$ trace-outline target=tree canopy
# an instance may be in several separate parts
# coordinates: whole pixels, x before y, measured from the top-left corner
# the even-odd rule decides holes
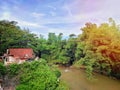
[[[97,68],[98,69],[101,71],[104,71],[108,73],[109,74],[113,75],[118,76],[120,77],[120,32],[119,27],[120,26],[116,25],[115,21],[110,18],[109,21],[109,23],[104,23],[99,26],[98,26],[95,24],[90,23],[86,23],[86,26],[83,28],[82,29],[83,33],[78,37],[78,40],[82,43],[78,43],[77,49],[78,47],[78,50],[80,45],[82,49],[82,53],[79,54],[84,54],[84,58],[83,56],[80,60],[81,61],[83,65],[90,66],[95,69]],[[81,45],[84,44],[84,46]]]
[[[30,31],[26,29],[22,30],[18,25],[17,27],[17,22],[13,21],[9,21],[3,20],[4,21],[0,21],[0,55],[4,55],[2,54],[6,52],[6,49],[11,48],[15,48],[20,47],[18,48],[27,47],[34,47],[36,45],[36,41],[37,37],[35,34],[31,33],[30,32]]]

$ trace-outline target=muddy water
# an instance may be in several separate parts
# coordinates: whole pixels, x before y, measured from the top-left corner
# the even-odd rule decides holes
[[[84,70],[82,70],[74,68],[70,68],[60,67],[60,70],[62,74],[61,77],[62,80],[67,81],[65,82],[69,85],[70,89],[71,90],[120,90],[120,81],[112,79],[112,78],[107,77],[103,75],[98,74],[94,74],[95,78],[96,79],[91,81],[86,78],[86,74],[85,74]]]

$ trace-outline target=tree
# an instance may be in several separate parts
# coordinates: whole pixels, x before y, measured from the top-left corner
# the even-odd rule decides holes
[[[83,34],[78,37],[78,39],[81,43],[85,44],[84,45],[83,49],[82,54],[86,55],[83,58],[83,62],[87,63],[88,62],[92,62],[91,65],[92,63],[92,68],[96,69],[97,68],[99,67],[100,71],[104,71],[109,73],[107,74],[112,74],[116,75],[115,74],[120,76],[120,63],[119,65],[120,59],[120,32],[118,27],[115,22],[114,22],[111,18],[109,23],[103,23],[99,26],[95,25],[97,24],[87,23],[86,25],[83,29],[82,27]],[[83,44],[79,44],[80,46]],[[86,65],[88,66],[91,64]],[[92,52],[91,53],[91,54],[88,53]],[[94,61],[94,62],[92,61],[93,59]],[[88,57],[89,55],[89,59]],[[81,50],[80,51],[81,53]]]
[[[27,48],[28,47],[34,47],[32,48],[36,47],[36,43],[37,37],[35,34],[30,33],[30,31],[25,29],[26,30],[22,30],[19,26],[15,25],[18,23],[14,21],[8,21],[2,20],[4,21],[0,21],[0,55],[4,55],[2,54],[6,52],[6,49],[11,48],[15,48],[19,47],[19,48],[23,47]]]

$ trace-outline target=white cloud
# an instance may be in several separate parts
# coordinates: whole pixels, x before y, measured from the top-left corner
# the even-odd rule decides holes
[[[57,23],[61,22],[70,24],[68,23],[76,23],[85,24],[87,22],[102,23],[107,21],[108,19],[108,18],[112,17],[114,19],[118,21],[120,18],[119,6],[120,0],[101,0],[97,1],[93,0],[83,0],[85,1],[79,0],[75,0],[69,3],[66,3],[62,8],[68,12],[68,15],[65,16],[60,18],[57,20],[56,21]]]
[[[42,13],[33,12],[32,15],[33,17],[40,18],[46,15]]]
[[[56,16],[56,13],[54,11],[50,11],[51,16]]]
[[[32,27],[39,28],[44,27],[44,26],[37,23],[33,22],[26,21],[17,19],[16,17],[12,16],[10,12],[3,12],[0,18],[0,20],[6,20],[17,21],[18,22],[18,26],[19,25],[22,27],[29,27],[27,28]]]
[[[49,5],[46,7],[52,8],[50,9],[56,10],[56,7]]]
[[[67,4],[66,4],[61,8],[66,11],[67,11],[68,15],[66,16],[72,16],[72,14],[71,10]]]
[[[41,26],[37,23],[25,21],[17,20],[19,25],[24,27],[28,27],[28,28],[30,27],[34,27],[39,28],[43,26]]]
[[[8,19],[8,21],[11,17],[11,13],[6,11],[7,12],[3,12],[0,17],[1,20],[6,19]]]

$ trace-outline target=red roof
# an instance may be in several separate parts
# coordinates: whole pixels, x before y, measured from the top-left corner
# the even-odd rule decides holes
[[[11,50],[10,48],[8,54],[13,56],[14,57],[19,57],[21,59],[26,59],[33,58],[33,50],[30,48],[12,48]]]

